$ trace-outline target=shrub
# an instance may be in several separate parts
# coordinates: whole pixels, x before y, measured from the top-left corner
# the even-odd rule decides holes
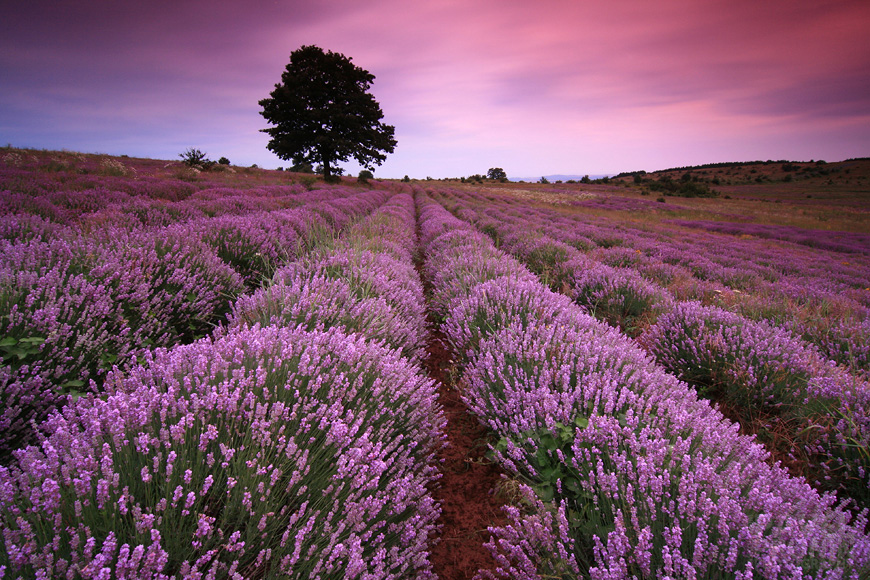
[[[205,153],[195,148],[189,148],[178,156],[182,158],[182,162],[188,167],[203,170],[208,169],[215,163],[207,158]]]
[[[615,268],[580,256],[564,266],[566,270],[574,273],[571,285],[571,298],[598,319],[618,328],[630,336],[636,336],[655,317],[657,310],[670,304],[672,299],[668,292],[659,286],[646,280],[635,271],[629,268]]]
[[[90,277],[108,289],[115,303],[120,305],[130,329],[127,339],[135,346],[165,346],[180,342],[189,342],[210,333],[213,327],[224,319],[233,301],[245,288],[238,274],[220,259],[197,235],[194,224],[179,225],[131,232],[111,231],[104,234],[109,238],[103,258],[90,272]]]
[[[132,171],[124,165],[124,163],[118,160],[109,158],[104,158],[100,165],[101,169],[100,171],[103,175],[121,177],[129,175]]]
[[[466,364],[478,350],[480,342],[502,328],[510,324],[525,326],[535,323],[551,323],[564,313],[575,307],[568,296],[549,292],[537,281],[506,276],[481,283],[471,289],[468,295],[451,308],[445,319],[442,329],[453,351],[459,358],[460,365]]]
[[[196,225],[204,242],[214,249],[218,257],[233,268],[242,278],[249,289],[257,288],[272,276],[273,272],[297,254],[298,235],[290,223],[277,218],[270,211],[241,216],[227,215],[199,220]]]
[[[144,367],[110,376],[114,392],[107,399],[85,398],[50,420],[43,446],[26,449],[17,465],[0,471],[0,567],[27,577],[95,577],[94,570],[122,577],[245,577],[346,578],[368,573],[377,576],[429,573],[427,546],[440,510],[428,492],[438,473],[430,464],[441,441],[442,414],[436,404],[434,383],[394,352],[338,332],[310,333],[297,329],[250,329],[155,354]]]
[[[338,327],[401,350],[404,356],[418,360],[422,359],[425,340],[425,315],[422,309],[422,289],[412,267],[401,263],[386,255],[350,251],[345,248],[308,264],[301,262],[286,267],[276,272],[274,283],[248,296],[241,297],[236,303],[231,318],[230,326],[274,326],[300,327],[310,330],[321,330]]]
[[[786,331],[764,322],[753,321],[731,312],[690,302],[680,304],[661,318],[639,339],[664,367],[698,388],[701,393],[727,403],[746,422],[761,411],[769,416],[768,423],[782,423],[793,438],[794,449],[787,450],[807,458],[811,475],[821,487],[845,492],[863,507],[870,506],[870,455],[859,451],[870,447],[870,387],[824,359],[814,347]]]
[[[300,184],[302,184],[308,191],[312,190],[317,182],[317,178],[312,175],[305,175],[299,179]]]

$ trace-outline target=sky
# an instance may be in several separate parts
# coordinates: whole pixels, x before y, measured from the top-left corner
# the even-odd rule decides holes
[[[370,90],[385,112],[383,122],[395,126],[396,150],[374,171],[376,177],[460,177],[500,167],[511,177],[559,174],[610,174],[717,162],[778,159],[836,161],[870,154],[870,4],[867,0],[399,0],[35,0],[0,2],[0,145],[170,159],[192,147],[239,165],[290,166],[267,150],[268,137],[258,101],[269,96],[295,49],[312,44],[344,55],[376,77]],[[351,161],[339,164],[354,176],[361,168]]]

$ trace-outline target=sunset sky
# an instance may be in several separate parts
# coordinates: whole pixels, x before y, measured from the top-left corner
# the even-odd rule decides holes
[[[381,177],[455,177],[502,167],[511,177],[562,174],[599,174],[727,161],[779,159],[835,161],[870,154],[870,1],[780,0],[422,0],[325,0],[96,0],[30,0],[5,3],[0,20],[0,145],[175,159],[188,147],[200,148],[213,160],[226,155],[235,165],[290,166],[269,152],[258,100],[268,97],[294,50],[309,43],[344,54],[376,77],[371,90],[385,112],[385,122],[396,127],[397,150],[374,173]],[[350,161],[341,165],[354,175],[360,167]]]

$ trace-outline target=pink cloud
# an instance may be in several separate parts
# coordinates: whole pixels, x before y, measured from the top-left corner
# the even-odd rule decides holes
[[[760,157],[866,155],[870,140],[870,41],[864,29],[870,18],[870,5],[863,1],[751,0],[664,0],[660,2],[545,0],[532,4],[517,0],[435,0],[419,3],[385,0],[362,3],[277,0],[252,4],[242,1],[121,3],[111,0],[83,3],[32,1],[20,4],[0,26],[0,71],[6,79],[0,98],[0,128],[13,137],[35,135],[47,116],[75,149],[75,135],[85,119],[97,121],[105,142],[130,143],[132,132],[139,130],[158,156],[188,135],[210,135],[215,144],[246,143],[240,154],[265,166],[284,164],[267,153],[257,104],[279,79],[291,51],[307,43],[344,53],[378,77],[372,89],[397,132],[399,148],[383,167],[383,172],[456,175],[483,171],[488,163],[507,158],[525,173],[654,169],[653,163],[681,164],[758,157],[758,145],[768,150]]]

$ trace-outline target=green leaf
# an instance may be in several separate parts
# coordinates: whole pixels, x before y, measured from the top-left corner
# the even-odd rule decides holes
[[[537,465],[539,469],[547,467],[551,463],[551,459],[549,455],[545,449],[538,449],[534,457],[536,461]]]
[[[552,451],[558,448],[557,442],[554,436],[550,433],[546,433],[541,436],[540,441],[542,447],[548,450]]]
[[[587,417],[579,416],[577,416],[574,421],[574,423],[577,427],[582,429],[586,429],[588,426],[589,421]]]
[[[562,479],[562,484],[563,488],[575,495],[579,495],[582,489],[581,485],[579,480],[575,477],[569,476]]]
[[[560,442],[560,447],[563,451],[564,454],[569,451],[575,440],[575,428],[572,426],[560,425],[558,428],[558,434]]]
[[[544,482],[554,482],[564,476],[564,471],[560,465],[554,465],[552,466],[545,467],[539,471],[539,475]]]
[[[535,486],[535,491],[541,501],[545,502],[549,502],[554,498],[555,494],[555,490],[553,486],[546,483]]]
[[[11,337],[6,337],[2,339],[0,339],[0,347],[4,347],[13,346],[17,344],[18,342],[17,338]]]

